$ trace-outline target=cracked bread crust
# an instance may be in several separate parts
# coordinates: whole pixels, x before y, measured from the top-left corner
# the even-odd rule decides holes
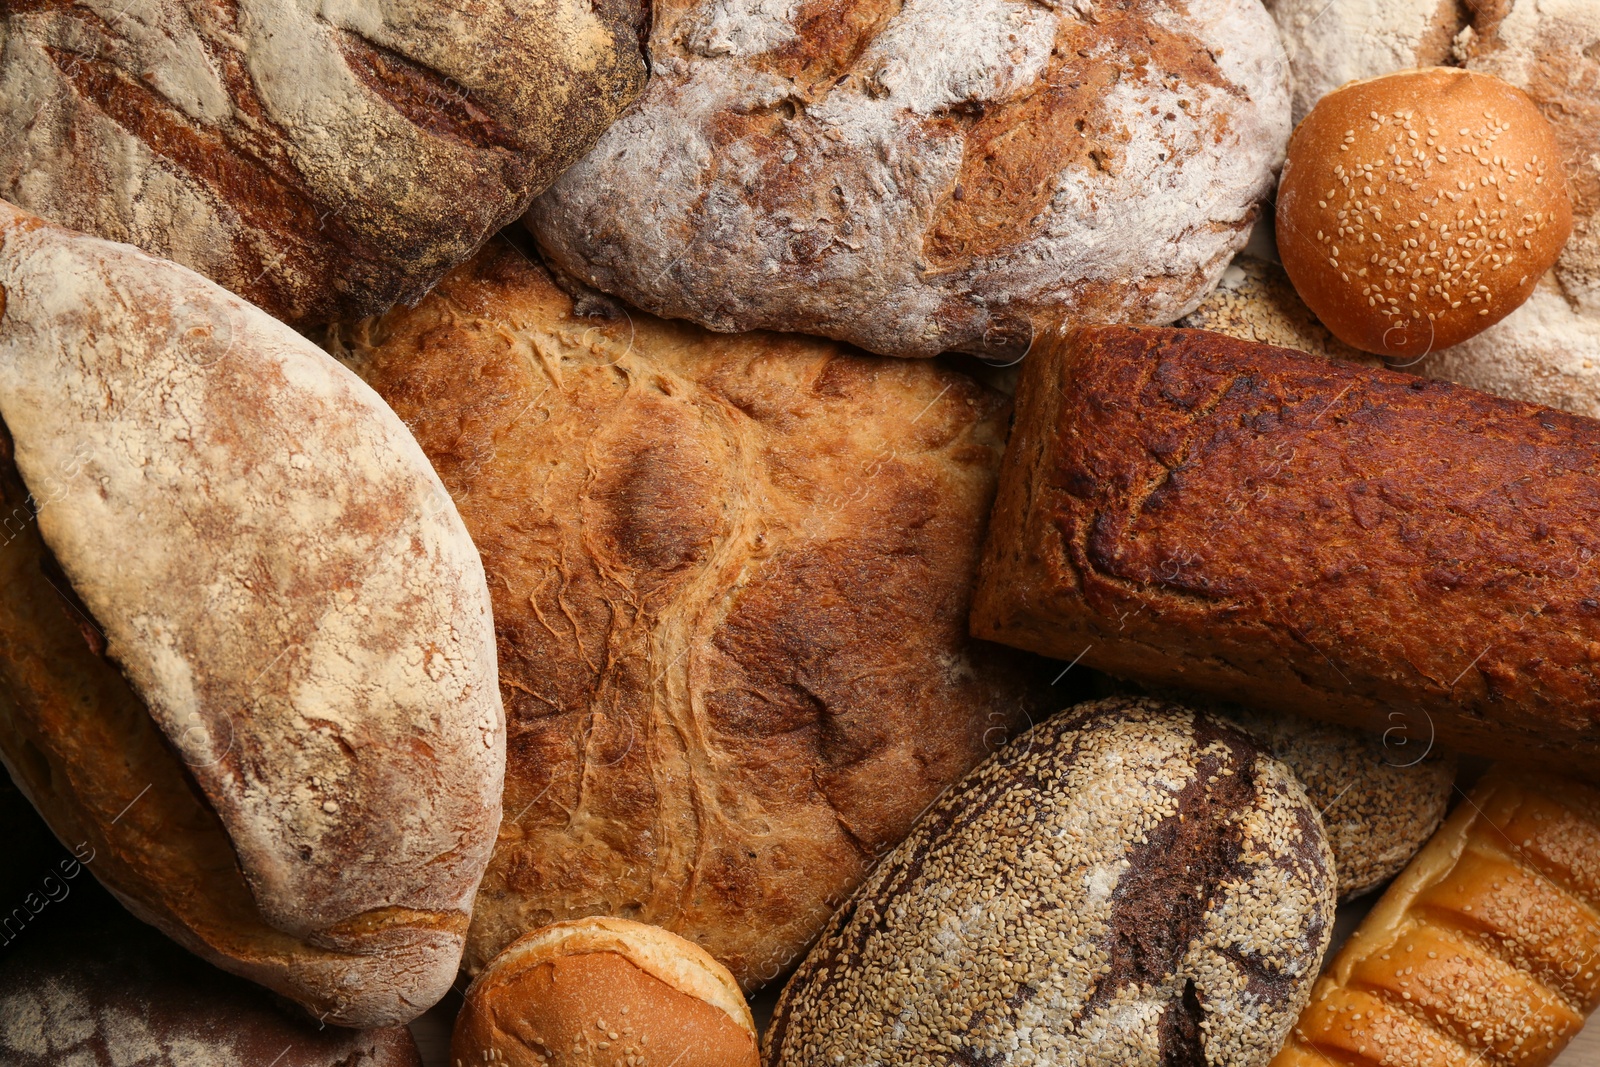
[[[421,304],[341,332],[334,341],[411,427],[453,494],[490,573],[510,734],[505,827],[475,907],[467,963],[474,972],[519,935],[557,920],[600,914],[652,923],[698,943],[751,989],[785,972],[879,855],[898,841],[934,797],[1040,709],[1034,668],[1009,651],[967,639],[965,617],[1006,425],[1007,399],[938,364],[873,358],[817,338],[766,334],[724,336],[622,309],[614,319],[582,319],[544,271],[498,240],[452,274]]]
[[[1025,362],[1012,435],[974,609],[973,633],[1157,685],[1172,685],[1271,710],[1278,707],[1487,755],[1586,769],[1600,752],[1600,606],[1593,594],[1600,536],[1600,423],[1444,383],[1357,367],[1199,331],[1105,327],[1057,333]]]
[[[692,320],[717,330],[782,329],[832,336],[889,356],[931,356],[947,349],[1012,359],[1027,351],[1036,316],[1047,309],[1089,321],[1171,322],[1194,306],[1246,240],[1283,155],[1289,132],[1287,74],[1274,26],[1257,0],[1076,0],[676,0],[658,5],[649,44],[653,78],[637,105],[534,204],[527,221],[557,268],[657,314]]]
[[[15,448],[5,565],[0,747],[19,783],[65,841],[89,840],[104,859],[92,868],[136,913],[219,965],[270,986],[329,1023],[372,1027],[413,1019],[447,992],[459,962],[467,914],[498,826],[504,746],[489,600],[478,555],[427,459],[393,413],[359,380],[292,330],[190,271],[124,246],[72,233],[0,202],[0,417]]]
[[[1069,1063],[1095,1067],[1256,1067],[1269,1061],[1306,1002],[1333,929],[1333,862],[1316,813],[1292,774],[1224,720],[1163,701],[1114,697],[1071,708],[1016,739],[943,796],[839,913],[783,991],[766,1038],[767,1067],[809,1067],[816,1064],[987,1065]]]
[[[649,19],[645,0],[555,0],[531,5],[495,0],[465,6],[429,0],[350,4],[286,0],[229,0],[212,4],[151,0],[131,14],[120,0],[10,0],[0,4],[0,196],[72,228],[132,244],[189,266],[286,321],[303,325],[368,314],[420,296],[439,276],[526,208],[528,201],[586,149],[643,87],[646,73],[641,44]]]

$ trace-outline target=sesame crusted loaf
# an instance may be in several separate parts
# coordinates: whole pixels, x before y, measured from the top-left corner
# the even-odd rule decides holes
[[[1322,978],[1275,1067],[1544,1067],[1553,1062],[1600,1003],[1600,791],[1546,774],[1501,771],[1482,779],[1349,939]]]
[[[1402,734],[1381,734],[1310,720],[1297,714],[1229,708],[1219,712],[1295,773],[1320,815],[1335,859],[1340,900],[1348,900],[1382,886],[1399,873],[1439,826],[1448,810],[1457,769],[1455,756]]]
[[[653,77],[637,105],[532,206],[529,222],[556,267],[659,315],[690,319],[718,330],[783,329],[836,337],[889,356],[933,356],[947,349],[1013,359],[1027,350],[1036,315],[1063,311],[1090,321],[1171,322],[1198,302],[1246,239],[1283,156],[1290,129],[1286,67],[1273,23],[1257,0],[1076,0],[673,0],[657,4],[649,44]]]
[[[1600,423],[1440,382],[1334,362],[1200,331],[1108,327],[1055,332],[1024,362],[1018,408],[972,616],[974,634],[1082,663],[1118,675],[1271,709],[1282,708],[1492,756],[1590,769],[1600,747]]]
[[[1382,734],[1318,721],[1278,709],[1270,711],[1247,709],[1231,704],[1196,703],[1192,694],[1152,690],[1101,676],[1095,691],[1108,695],[1147,695],[1186,702],[1225,717],[1295,774],[1321,817],[1337,869],[1339,897],[1343,902],[1382,886],[1399,873],[1439,826],[1448,810],[1457,771],[1455,755],[1396,731]]]
[[[509,735],[505,826],[475,905],[466,965],[474,973],[523,932],[560,920],[600,914],[657,924],[702,946],[750,989],[785,973],[879,856],[905,836],[921,809],[1045,705],[1029,657],[969,639],[965,619],[1006,427],[1007,399],[936,363],[875,358],[818,338],[765,334],[726,336],[624,309],[611,319],[585,318],[542,268],[496,240],[418,305],[340,332],[353,363],[412,428],[455,498],[490,573]]]
[[[7,520],[0,549],[0,759],[63,841],[93,851],[91,870],[137,914],[217,965],[271,987],[329,1023],[377,1027],[414,1018],[448,991],[460,961],[469,910],[498,825],[505,745],[489,601],[480,560],[444,489],[406,428],[367,386],[291,329],[188,270],[123,246],[68,232],[0,202],[0,430],[0,488]]]
[[[300,324],[374,313],[401,299],[414,300],[446,270],[524,210],[529,200],[584,151],[643,87],[646,71],[641,47],[649,0],[474,0],[385,0],[375,3],[323,3],[312,0],[83,0],[72,3],[9,2],[0,6],[0,196],[69,227],[135,245],[195,269],[282,319]]]
[[[1014,740],[942,797],[837,915],[783,991],[765,1041],[767,1067],[942,1067],[949,1064],[1070,1064],[1085,1067],[1259,1067],[1273,1056],[1306,1000],[1331,933],[1334,899],[1331,857],[1315,811],[1291,773],[1223,720],[1158,700],[1112,698],[1065,711]]]

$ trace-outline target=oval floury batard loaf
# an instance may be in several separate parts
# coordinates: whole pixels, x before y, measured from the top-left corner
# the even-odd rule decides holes
[[[1201,331],[1106,327],[1057,332],[1024,361],[1018,405],[972,617],[974,635],[1081,662],[1109,673],[1272,710],[1281,708],[1496,757],[1539,761],[1589,774],[1600,751],[1600,423],[1440,382],[1354,366]]]
[[[45,921],[50,927],[0,955],[0,1061],[12,1067],[423,1067],[409,1030],[399,1026],[361,1032],[318,1026],[311,1020],[293,1017],[258,987],[216,970],[102,898],[104,913],[88,912],[75,899],[64,914],[49,913]]]
[[[1480,781],[1349,938],[1322,978],[1274,1067],[1383,1067],[1548,1067],[1600,1004],[1600,790],[1543,773],[1499,770]]]
[[[683,0],[657,6],[649,46],[654,76],[638,104],[540,198],[528,217],[559,268],[651,311],[728,331],[767,328],[825,334],[892,356],[931,356],[948,349],[1013,359],[1027,351],[1034,317],[1047,308],[1092,321],[1170,322],[1195,306],[1246,239],[1282,157],[1290,128],[1286,67],[1274,26],[1258,0],[1081,0],[1073,4],[986,0]]]
[[[0,5],[0,196],[69,227],[138,246],[191,267],[287,321],[304,324],[375,313],[400,300],[412,300],[502,226],[594,141],[644,85],[647,0],[490,0],[466,5],[433,0],[392,0],[373,4],[269,0],[208,4],[160,0],[90,0],[72,4],[19,2]]]
[[[443,996],[457,972],[470,906],[498,825],[505,743],[489,602],[480,560],[445,491],[406,428],[363,383],[296,333],[192,272],[125,247],[71,233],[0,203],[0,418],[4,424],[5,541],[0,552],[0,756],[63,842],[92,849],[91,870],[137,914],[220,966],[273,988],[326,1022],[366,1027],[408,1020]]]
[[[1306,1002],[1331,933],[1334,904],[1332,860],[1318,817],[1293,775],[1223,720],[1162,701],[1113,698],[1066,711],[1013,741],[942,797],[838,914],[783,991],[765,1041],[767,1067],[931,1067],[949,1064],[1080,1064],[1086,1067],[1259,1067],[1271,1059]]]
[[[757,1031],[741,989],[731,973],[698,946],[657,927],[626,920],[592,917],[554,924],[524,935],[494,958],[467,991],[452,1037],[451,1059],[459,1067],[552,1067],[741,1067],[759,1067]]]
[[[449,276],[423,303],[343,333],[357,367],[410,425],[453,494],[490,573],[509,732],[505,827],[475,907],[466,964],[474,972],[519,935],[558,920],[601,914],[649,922],[700,944],[750,989],[785,973],[880,854],[903,838],[922,808],[1045,705],[1027,657],[968,639],[965,619],[1006,426],[1008,400],[935,363],[873,358],[815,338],[762,334],[726,336],[628,311],[610,320],[582,318],[544,271],[498,241]]]

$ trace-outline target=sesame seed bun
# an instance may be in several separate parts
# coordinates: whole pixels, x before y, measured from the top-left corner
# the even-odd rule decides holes
[[[1391,358],[1412,359],[1465,340],[1501,320],[1529,297],[1540,277],[1554,264],[1572,229],[1572,209],[1555,133],[1526,94],[1495,77],[1463,70],[1434,67],[1353,82],[1323,98],[1294,133],[1280,186],[1277,214],[1279,251],[1285,268],[1303,299],[1336,336],[1354,347]]]
[[[495,957],[469,988],[452,1037],[451,1067],[594,1067],[672,1065],[676,1067],[754,1067],[758,1062],[756,1029],[740,988],[729,971],[696,945],[659,927],[618,919],[592,917],[549,925],[523,936]]]

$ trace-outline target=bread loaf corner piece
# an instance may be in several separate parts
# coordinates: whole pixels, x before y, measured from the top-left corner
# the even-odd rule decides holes
[[[498,828],[505,745],[489,601],[480,560],[443,487],[407,429],[360,380],[290,329],[190,271],[123,246],[75,234],[0,203],[0,420],[7,430],[2,482],[8,519],[0,556],[0,755],[55,831],[133,911],[217,964],[275,989],[326,1022],[365,1027],[409,1020],[444,995],[458,968],[469,910]]]
[[[1335,1063],[1349,1067],[1377,1067],[1381,1064],[1437,1064],[1446,1067],[1548,1067],[1600,1004],[1600,790],[1545,774],[1500,768],[1480,781],[1364,920],[1316,985],[1311,1001],[1273,1067],[1297,1067]]]
[[[1333,860],[1315,810],[1292,773],[1224,720],[1160,700],[1113,698],[1071,708],[1015,739],[942,796],[834,919],[784,990],[765,1038],[767,1067],[1100,1064],[1122,1067],[1261,1067],[1273,1056],[1306,1003],[1330,936],[1334,909]]]
[[[718,331],[789,330],[834,337],[885,355],[922,357],[955,350],[1013,360],[1027,351],[1037,317],[1062,310],[1084,321],[1172,322],[1196,305],[1247,239],[1282,161],[1290,130],[1287,70],[1274,24],[1258,0],[1120,0],[1116,3],[1019,3],[1014,0],[687,0],[657,7],[650,39],[652,79],[637,104],[535,202],[526,218],[556,267],[653,313],[695,321]]]
[[[543,268],[498,239],[447,277],[428,299],[337,335],[356,366],[415,432],[455,498],[489,571],[509,732],[505,827],[474,909],[466,966],[474,973],[520,935],[559,920],[606,914],[653,924],[700,944],[751,990],[786,972],[852,889],[944,789],[1054,702],[1039,660],[968,637],[967,614],[1006,431],[1007,399],[937,362],[877,358],[821,338],[763,333],[721,335],[619,306],[612,318],[584,317]]]
[[[1444,383],[1351,366],[1199,331],[1097,327],[1052,333],[1023,366],[1018,406],[972,615],[975,635],[1091,665],[1108,673],[1272,709],[1282,708],[1386,732],[1399,762],[1417,759],[1435,743],[1492,756],[1586,769],[1600,751],[1600,423]]]
[[[588,148],[645,85],[648,0],[490,0],[464,5],[438,0],[392,0],[383,4],[237,3],[197,6],[177,0],[139,0],[138,12],[112,5],[9,4],[0,14],[0,196],[69,227],[138,246],[191,267],[286,321],[306,325],[376,313],[399,300],[415,300],[447,270],[523,211],[531,198]]]

